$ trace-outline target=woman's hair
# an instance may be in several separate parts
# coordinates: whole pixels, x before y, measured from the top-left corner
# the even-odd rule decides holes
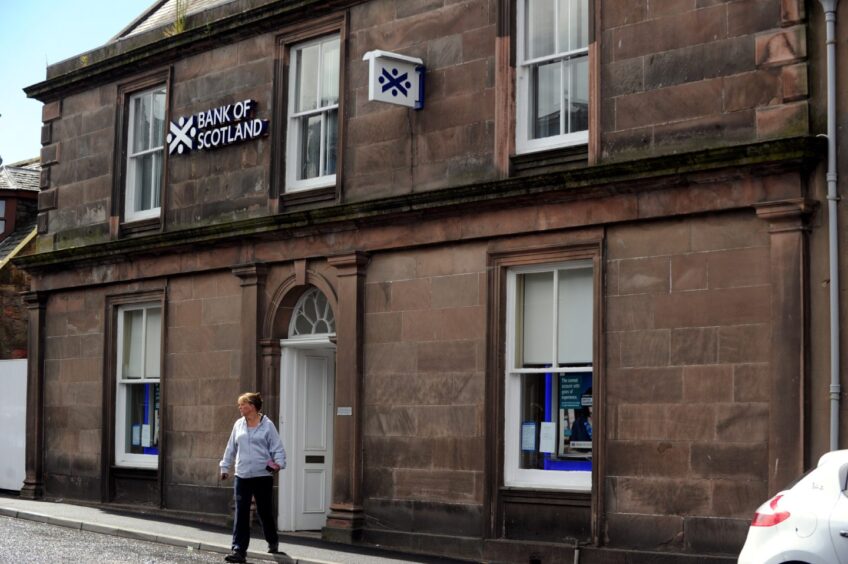
[[[238,398],[238,403],[248,403],[252,405],[259,411],[262,407],[262,401],[261,394],[257,392],[249,392],[241,394]]]

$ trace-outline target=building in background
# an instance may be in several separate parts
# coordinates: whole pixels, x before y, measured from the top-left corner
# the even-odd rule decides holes
[[[40,168],[39,158],[8,164],[0,163],[0,315],[0,360],[25,358],[27,350],[27,314],[22,294],[29,290],[29,276],[22,270],[11,264],[11,259],[26,248],[35,237],[36,225],[37,201],[39,190]]]
[[[45,104],[36,249],[15,262],[31,274],[29,404],[29,451],[23,495],[157,509],[174,516],[224,520],[231,492],[218,479],[218,461],[235,416],[239,392],[260,390],[286,444],[290,463],[278,482],[281,530],[321,530],[325,538],[487,561],[569,562],[579,546],[581,562],[607,562],[625,550],[634,561],[696,562],[707,553],[734,562],[755,508],[809,466],[827,447],[827,308],[823,146],[814,136],[824,128],[822,17],[799,0],[648,3],[605,0],[415,2],[400,0],[157,3],[108,45],[49,67],[46,80],[26,90]],[[426,66],[423,109],[371,100],[374,91],[412,103],[416,58]]]

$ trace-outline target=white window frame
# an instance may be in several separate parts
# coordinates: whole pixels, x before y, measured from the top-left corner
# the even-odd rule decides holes
[[[525,29],[527,4],[531,0],[517,0],[516,51],[516,153],[528,153],[563,147],[588,144],[588,130],[562,134],[538,139],[530,139],[530,114],[532,90],[532,76],[533,68],[540,64],[553,61],[563,61],[585,57],[588,61],[588,47],[567,51],[559,51],[554,54],[525,61],[526,40]],[[560,88],[561,106],[561,121],[567,113],[568,102],[563,97],[564,88]],[[570,72],[568,78],[561,72],[561,81],[570,80]],[[555,2],[555,7],[558,12],[559,3]],[[558,34],[555,32],[555,40],[558,41]],[[589,33],[588,29],[584,32]]]
[[[164,321],[162,304],[157,302],[135,304],[119,306],[117,316],[117,339],[115,364],[116,368],[115,441],[115,465],[121,467],[143,468],[154,469],[158,468],[158,455],[152,454],[136,454],[127,452],[126,437],[126,425],[127,389],[130,385],[149,384],[159,384],[161,398],[161,372],[159,378],[123,378],[123,356],[125,319],[127,312],[144,310],[142,337],[142,374],[146,373],[143,366],[146,362],[147,318],[147,312],[151,309],[160,309],[160,320]],[[160,367],[162,354],[161,339],[161,332],[164,327],[160,325]]]
[[[585,367],[518,368],[516,359],[517,297],[517,276],[530,273],[554,272],[554,293],[558,288],[558,271],[572,269],[593,269],[593,262],[590,258],[557,263],[510,268],[507,272],[506,329],[504,400],[504,485],[508,487],[538,489],[546,489],[579,492],[590,492],[592,488],[592,471],[570,471],[527,469],[520,468],[521,391],[521,374],[553,374],[593,372],[593,367]],[[553,327],[558,327],[558,308],[553,307]],[[552,350],[557,351],[557,331],[552,331]]]
[[[333,110],[337,111],[336,132],[337,154],[336,166],[338,171],[338,148],[340,141],[338,134],[339,123],[342,117],[339,113],[339,100],[341,96],[341,60],[339,60],[339,73],[336,78],[339,82],[339,95],[336,103],[295,113],[297,77],[296,53],[301,50],[324,42],[334,37],[339,39],[339,54],[341,58],[341,34],[337,32],[292,45],[290,49],[289,63],[286,156],[286,179],[285,192],[290,193],[334,186],[336,182],[336,173],[305,179],[296,178],[302,163],[301,146],[301,121],[310,116],[321,115],[321,132],[319,166],[323,168],[326,156],[327,122],[326,116]],[[320,65],[317,73],[318,79],[317,94],[320,105],[322,70]],[[323,47],[319,55],[319,64],[323,64]]]
[[[124,217],[126,221],[135,221],[160,217],[161,211],[161,203],[164,180],[165,154],[164,148],[167,124],[167,87],[163,83],[154,87],[131,94],[128,99],[128,118],[126,144],[127,156],[125,166],[126,171]],[[166,114],[163,118],[162,144],[142,151],[133,152],[133,145],[135,137],[135,100],[148,95],[151,99],[151,108],[153,108],[152,96],[160,91],[165,94]],[[143,157],[160,151],[159,190],[159,206],[144,210],[135,210],[135,199],[137,187],[133,163],[134,159]],[[151,143],[154,138],[153,131],[155,120],[151,119],[148,134],[148,139]]]

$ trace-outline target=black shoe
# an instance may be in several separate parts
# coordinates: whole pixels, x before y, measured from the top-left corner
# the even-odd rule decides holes
[[[269,545],[268,553],[271,554],[280,554],[284,555],[286,553],[279,551],[278,545],[272,545],[274,546]]]
[[[224,558],[225,562],[238,563],[245,563],[246,561],[245,556],[239,552],[233,551]]]

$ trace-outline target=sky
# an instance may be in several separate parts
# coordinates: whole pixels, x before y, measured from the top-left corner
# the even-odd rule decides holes
[[[104,44],[149,7],[155,0],[0,0],[0,105],[0,157],[6,165],[40,155],[41,102],[27,98],[22,88],[40,82],[46,79],[46,66],[78,55]]]

